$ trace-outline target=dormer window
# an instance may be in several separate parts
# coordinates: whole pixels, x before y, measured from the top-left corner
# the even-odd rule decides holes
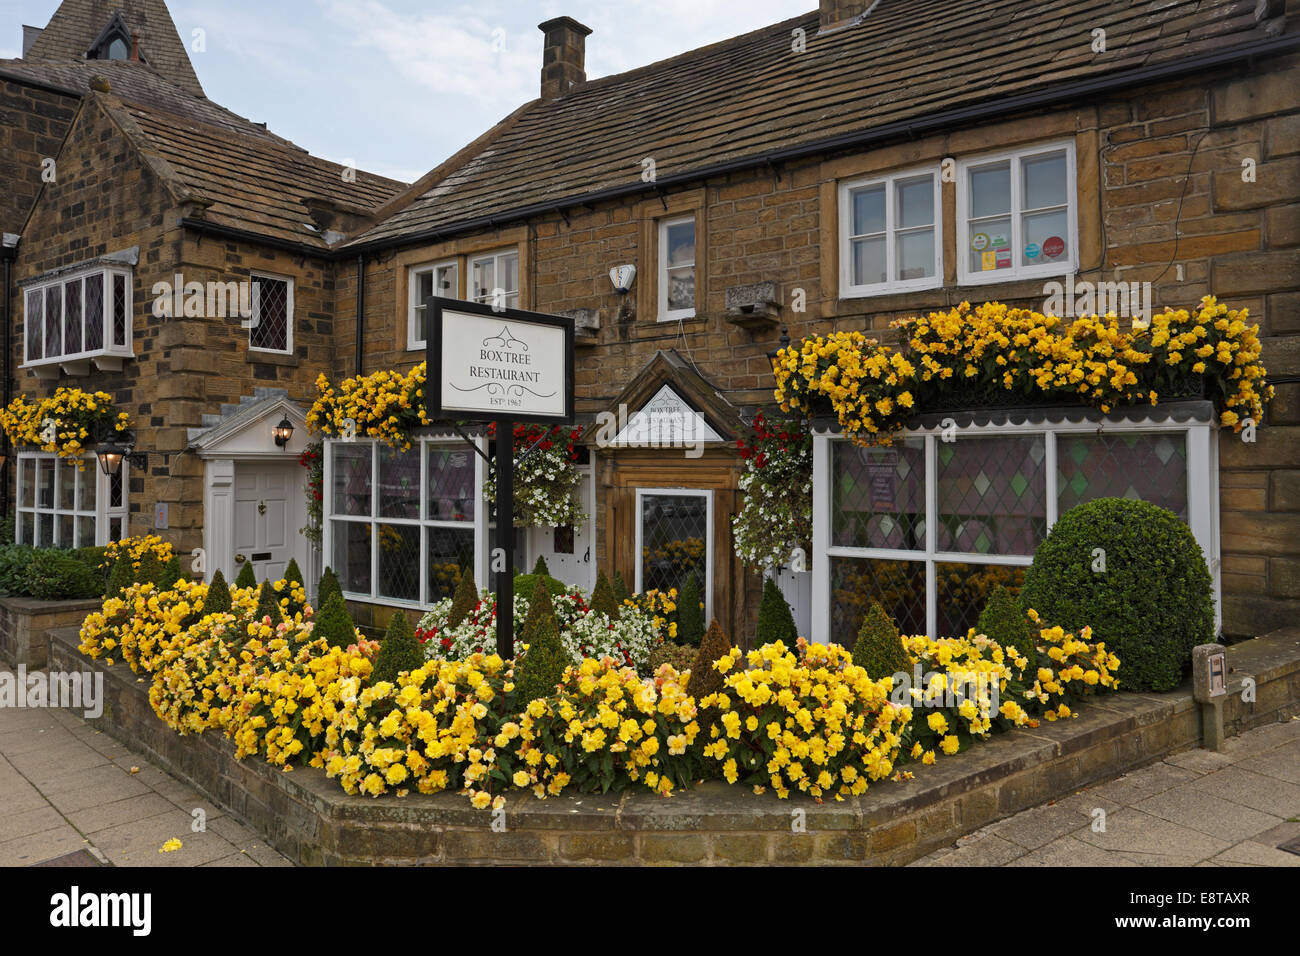
[[[86,53],[86,58],[94,60],[127,60],[131,58],[132,41],[131,34],[120,14],[115,14]]]
[[[107,55],[101,58],[112,60],[124,60],[128,58],[129,48],[126,42],[121,37],[115,37],[107,47]]]

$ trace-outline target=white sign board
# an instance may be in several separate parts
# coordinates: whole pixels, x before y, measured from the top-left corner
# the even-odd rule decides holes
[[[433,318],[429,344],[427,397],[430,419],[506,420],[565,423],[573,421],[573,324],[567,319],[431,297],[427,314]]]
[[[692,408],[668,386],[664,385],[654,397],[628,419],[614,439],[613,444],[623,446],[675,447],[706,442],[722,442],[722,438],[705,420],[702,414]]]

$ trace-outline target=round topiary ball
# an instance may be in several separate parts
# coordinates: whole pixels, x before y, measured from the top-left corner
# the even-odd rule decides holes
[[[1021,597],[1022,606],[1036,610],[1045,622],[1074,632],[1091,625],[1094,639],[1101,641],[1120,658],[1119,680],[1123,689],[1165,691],[1178,685],[1190,665],[1192,647],[1215,640],[1212,582],[1203,553],[1187,525],[1171,512],[1147,502],[1107,497],[1084,504],[1062,515],[1038,550],[1026,577]]]

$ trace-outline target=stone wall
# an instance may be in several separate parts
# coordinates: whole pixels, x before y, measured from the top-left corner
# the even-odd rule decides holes
[[[0,155],[5,158],[0,170],[0,232],[20,234],[42,186],[43,161],[57,157],[65,135],[78,107],[79,97],[9,80],[0,80]]]
[[[47,636],[49,631],[74,626],[79,629],[81,623],[88,614],[100,608],[103,603],[98,600],[44,601],[27,598],[0,598],[0,656],[16,666],[22,664],[31,669],[44,667],[47,661]]]

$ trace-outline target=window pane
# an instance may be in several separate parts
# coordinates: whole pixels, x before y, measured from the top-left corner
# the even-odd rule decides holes
[[[417,525],[397,525],[381,524],[376,527],[379,547],[379,595],[402,600],[419,601],[420,550],[421,528]]]
[[[92,465],[88,464],[86,468],[77,474],[77,491],[76,510],[86,512],[93,512],[96,508],[96,500],[97,472]]]
[[[999,586],[1005,587],[1014,595],[1018,595],[1023,584],[1026,568],[1013,566],[981,565],[961,563],[936,563],[937,605],[937,637],[964,637],[970,629],[977,626],[978,620],[993,591]]]
[[[75,547],[93,547],[96,543],[96,519],[91,516],[81,516],[77,518],[78,538]]]
[[[937,550],[967,553],[1031,555],[1046,535],[1046,498],[1045,437],[1041,435],[965,438],[957,442],[942,442],[937,444],[939,524],[936,535]]]
[[[457,281],[457,267],[453,265],[439,267],[436,271],[435,294],[443,297],[456,298],[458,294]]]
[[[369,443],[343,443],[333,445],[333,513],[341,515],[371,515],[372,447]]]
[[[419,493],[420,471],[419,448],[415,446],[405,452],[380,445],[379,450],[379,516],[412,519],[419,519]],[[418,541],[415,546],[418,552]]]
[[[1187,458],[1185,433],[1157,434],[1117,434],[1062,436],[1058,438],[1057,453],[1059,514],[1063,514],[1077,505],[1100,497],[1119,497],[1150,502],[1173,512],[1186,522],[1188,518],[1187,495]]]
[[[288,282],[257,275],[253,280],[256,285],[252,311],[256,322],[250,330],[250,347],[260,349],[282,351],[288,350],[289,324],[291,320],[288,303]]]
[[[335,521],[333,533],[333,553],[330,565],[338,576],[341,588],[347,592],[365,595],[371,595],[371,527],[370,523],[344,522]]]
[[[865,614],[873,602],[879,602],[904,636],[924,634],[926,629],[926,575],[924,561],[901,561],[831,557],[831,641],[850,649],[855,645]]]
[[[20,506],[29,508],[35,506],[35,474],[36,462],[33,458],[19,459],[19,474],[18,481]]]
[[[1063,153],[1025,159],[1022,163],[1024,196],[1023,209],[1033,209],[1067,204],[1067,176],[1066,157]]]
[[[886,239],[882,237],[873,239],[861,239],[853,240],[853,285],[867,285],[885,282],[887,277],[887,260]]]
[[[498,262],[498,281],[501,288],[508,294],[516,293],[519,289],[518,270],[518,253],[501,256]]]
[[[428,528],[425,533],[427,537],[428,583],[427,603],[434,603],[447,597],[452,596],[462,574],[472,571],[474,555],[474,533],[469,529]]]
[[[896,254],[899,280],[905,280],[935,276],[935,263],[934,234],[933,229],[920,232],[907,233],[898,237]]]
[[[53,515],[47,512],[37,514],[37,524],[36,537],[34,544],[39,547],[51,547],[53,540]]]
[[[34,540],[34,515],[31,513],[22,513],[19,519],[19,539],[21,543],[31,545]]]
[[[415,333],[416,340],[422,342],[427,340],[427,318],[425,302],[426,298],[434,294],[434,276],[432,272],[415,273],[414,301]]]
[[[122,518],[118,517],[111,517],[109,520],[109,534],[108,541],[114,541],[121,540],[124,536],[124,523]]]
[[[76,466],[60,460],[57,464],[57,507],[61,510],[71,511],[75,510],[75,496],[77,473]]]
[[[74,516],[61,514],[56,516],[54,547],[69,548],[73,546]]]
[[[36,459],[37,477],[37,506],[43,508],[52,508],[54,500],[54,459]]]
[[[852,196],[853,209],[852,218],[852,235],[857,236],[884,232],[886,226],[886,188],[885,183],[875,186],[853,191]]]
[[[642,546],[642,590],[657,590],[681,589],[689,577],[695,577],[701,597],[706,603],[707,569],[707,498],[697,495],[649,495],[641,498]]]
[[[26,349],[28,359],[37,359],[43,357],[42,344],[44,294],[39,290],[27,292],[26,301],[25,319],[26,335]]]
[[[1026,215],[1022,219],[1022,230],[1025,244],[1022,250],[1023,257],[1022,261],[1026,264],[1042,264],[1057,261],[1068,261],[1070,254],[1068,242],[1068,217],[1066,209],[1058,211]]]
[[[426,517],[431,520],[448,521],[473,521],[475,514],[475,466],[472,452],[449,449],[445,447],[430,445],[428,449],[426,511]]]
[[[71,354],[82,351],[82,283],[79,279],[68,282],[64,287],[64,344],[65,352]]]
[[[127,310],[127,297],[126,278],[121,275],[113,275],[113,345],[118,346],[124,346],[126,342]]]
[[[970,192],[970,217],[984,217],[1009,214],[1011,210],[1010,163],[1004,162],[972,169],[969,174]]]
[[[865,448],[843,441],[833,443],[832,546],[924,550],[925,468],[924,439],[910,437],[887,448]]]
[[[695,264],[695,224],[694,219],[666,226],[666,247],[667,263],[669,268]]]
[[[45,350],[44,357],[51,357],[63,354],[61,348],[61,322],[62,290],[60,285],[47,287],[45,295],[45,330],[44,334]]]
[[[121,469],[115,474],[108,478],[109,490],[109,508],[121,508],[124,504],[124,474],[128,466],[124,463]],[[114,536],[113,540],[117,540]]]
[[[904,181],[897,184],[897,227],[902,228],[930,225],[934,225],[934,194],[933,177],[926,176],[921,178]]]
[[[668,296],[667,307],[668,311],[677,311],[693,309],[695,301],[695,275],[693,266],[679,269],[670,270],[667,277],[668,287]]]
[[[85,278],[85,306],[84,310],[86,319],[85,340],[85,347],[87,351],[102,349],[104,342],[104,277],[101,272]]]
[[[978,272],[1012,268],[1012,257],[1010,244],[1011,228],[1011,219],[1005,218],[971,224],[970,241],[971,271]]]
[[[474,298],[480,301],[490,298],[496,285],[494,260],[490,257],[485,259],[476,260],[473,264],[472,279]]]

